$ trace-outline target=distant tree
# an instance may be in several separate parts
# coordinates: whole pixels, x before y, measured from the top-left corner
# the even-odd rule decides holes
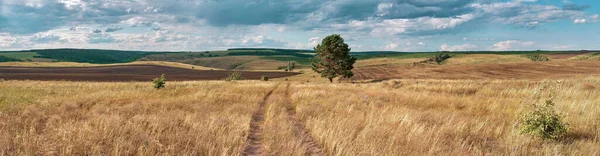
[[[289,72],[293,71],[294,68],[295,70],[295,62],[288,62],[287,71],[291,71]]]
[[[332,82],[334,77],[342,76],[345,78],[349,78],[354,75],[352,71],[353,65],[357,59],[349,54],[351,49],[344,43],[344,39],[338,34],[333,34],[323,39],[321,44],[317,45],[314,49],[317,54],[316,54],[314,59],[312,59],[312,69],[316,72],[321,74],[321,77],[328,78]]]

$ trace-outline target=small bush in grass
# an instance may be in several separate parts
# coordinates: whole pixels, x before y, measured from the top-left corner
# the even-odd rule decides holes
[[[223,80],[228,81],[242,80],[243,78],[241,73],[236,71],[234,72]]]
[[[268,81],[269,80],[268,76],[261,76],[261,80],[264,81]]]
[[[532,55],[527,55],[526,57],[533,61],[549,61],[550,59],[546,56],[539,54],[536,54]]]
[[[152,83],[155,85],[153,87],[156,89],[160,89],[165,87],[166,81],[165,74],[162,74],[160,77],[153,79]]]
[[[542,104],[536,104],[532,105],[532,109],[528,112],[527,111],[519,121],[521,128],[521,134],[529,134],[533,136],[538,137],[545,140],[549,139],[556,140],[562,137],[567,131],[569,127],[568,123],[564,122],[562,115],[555,112],[554,106],[554,102],[551,100],[547,100]]]
[[[444,52],[441,52],[435,55],[435,56],[430,59],[434,61],[438,64],[440,64],[447,59],[451,57],[448,53]]]

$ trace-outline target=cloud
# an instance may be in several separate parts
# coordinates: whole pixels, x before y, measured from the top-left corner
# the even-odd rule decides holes
[[[110,28],[106,28],[105,31],[106,32],[114,32],[125,29],[121,27],[108,27]]]
[[[505,41],[499,42],[493,45],[492,49],[495,50],[505,51],[506,50],[525,49],[534,49],[532,46],[536,43],[532,41],[524,41],[512,40],[509,40]]]
[[[396,50],[394,49],[398,48],[398,44],[394,43],[392,43],[387,45],[383,47],[382,48],[382,49],[387,50]]]
[[[467,43],[466,44],[450,46],[451,45],[445,44],[441,45],[440,50],[441,51],[466,51],[475,50],[479,46]]]
[[[585,18],[578,18],[573,21],[574,24],[579,24],[594,23],[598,22],[598,21],[600,17],[600,15],[596,14],[597,15],[593,15]]]
[[[522,1],[512,1],[508,2],[502,3],[478,4],[473,4],[472,7],[480,11],[482,17],[486,17],[490,20],[494,22],[506,24],[511,25],[518,27],[525,28],[534,29],[540,25],[547,23],[554,22],[563,19],[568,19],[573,20],[584,17],[586,13],[581,10],[566,9],[551,5],[544,5],[532,3],[525,3]]]
[[[56,44],[55,46],[69,46],[78,45],[86,47],[97,46],[128,48],[213,48],[233,46],[274,46],[285,47],[290,46],[308,48],[318,43],[317,39],[306,41],[307,38],[333,33],[343,34],[348,42],[361,43],[361,47],[378,49],[386,46],[380,43],[406,43],[411,40],[413,46],[418,46],[418,41],[424,41],[431,45],[440,45],[440,41],[429,41],[430,37],[440,40],[451,38],[452,34],[469,33],[498,25],[502,26],[507,25],[519,28],[534,29],[553,22],[564,20],[579,24],[596,23],[599,15],[590,14],[590,4],[579,5],[568,2],[561,6],[533,0],[512,0],[504,1],[482,0],[337,0],[333,1],[313,0],[181,0],[170,1],[152,0],[0,0],[0,32],[9,34],[3,37],[5,41],[4,45],[31,47],[37,44]],[[58,42],[36,42],[35,34],[50,32],[59,37]],[[469,43],[477,43],[490,40],[468,39]],[[419,46],[431,50],[438,49],[433,46]],[[500,38],[493,36],[480,36],[480,38]],[[459,45],[452,46],[446,45],[450,49]],[[401,41],[397,38],[409,38]],[[403,45],[396,48],[407,48]]]
[[[562,9],[565,10],[571,10],[582,11],[587,9],[591,7],[589,4],[581,5],[581,6],[574,4],[570,3],[572,4],[567,4],[563,5]]]

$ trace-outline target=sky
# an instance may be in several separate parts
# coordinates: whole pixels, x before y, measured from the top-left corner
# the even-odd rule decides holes
[[[596,0],[0,0],[0,50],[48,49],[59,48],[78,48],[165,51],[191,51],[220,50],[230,48],[255,47],[301,49],[312,49],[325,37],[332,34],[340,34],[354,51],[467,51],[552,50],[567,50],[600,49],[600,1]]]

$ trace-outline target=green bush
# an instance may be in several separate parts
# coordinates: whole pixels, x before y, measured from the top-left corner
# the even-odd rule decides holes
[[[567,131],[569,127],[568,123],[564,122],[562,119],[562,115],[555,112],[554,106],[554,102],[551,100],[547,100],[542,104],[534,104],[531,110],[523,115],[519,122],[521,127],[521,134],[529,134],[533,136],[538,137],[545,140],[550,139],[555,140],[561,138]]]
[[[536,54],[532,55],[526,55],[526,57],[533,61],[549,61],[550,59],[546,56],[539,54]]]
[[[438,64],[440,64],[447,59],[451,57],[448,53],[444,52],[440,52],[430,59],[431,60],[437,63]]]
[[[155,89],[159,89],[164,88],[166,83],[166,79],[164,74],[163,73],[160,77],[153,79],[152,83],[155,85],[153,86]]]
[[[269,80],[268,76],[262,76],[261,79],[263,81],[268,81]]]
[[[243,78],[241,73],[236,71],[234,72],[223,80],[228,81],[242,80]]]

